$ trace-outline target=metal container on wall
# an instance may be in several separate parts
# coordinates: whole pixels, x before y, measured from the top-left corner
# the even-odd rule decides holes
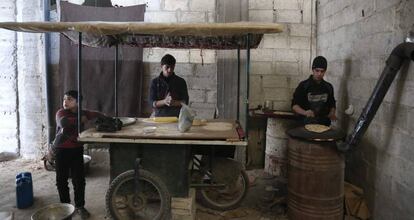
[[[290,137],[288,142],[288,215],[290,220],[315,220],[319,219],[330,220],[343,220],[344,175],[344,157],[336,149],[336,145],[334,141],[324,141],[320,142],[304,139],[298,139],[298,137]],[[330,138],[326,140],[332,140],[336,138]]]

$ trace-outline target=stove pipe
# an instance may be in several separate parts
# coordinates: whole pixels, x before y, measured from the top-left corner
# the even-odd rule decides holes
[[[397,73],[405,60],[410,60],[414,61],[414,35],[411,31],[408,37],[407,36],[406,42],[402,43],[395,47],[386,61],[386,65],[376,85],[372,94],[362,112],[356,124],[352,133],[348,135],[345,141],[338,142],[337,145],[338,150],[343,151],[348,151],[351,147],[356,146],[366,131],[368,127],[375,115],[387,92]]]

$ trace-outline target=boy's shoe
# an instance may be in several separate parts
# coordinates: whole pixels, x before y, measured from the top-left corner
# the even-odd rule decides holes
[[[81,219],[88,219],[90,217],[90,213],[83,207],[79,207],[81,208],[76,208],[75,213],[81,217]]]

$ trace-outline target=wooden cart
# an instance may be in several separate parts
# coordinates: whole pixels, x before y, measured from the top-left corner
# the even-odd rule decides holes
[[[59,32],[78,44],[78,85],[79,97],[82,93],[82,68],[80,60],[82,59],[82,45],[101,47],[109,47],[114,46],[116,50],[116,67],[118,60],[118,44],[145,47],[191,48],[214,49],[238,49],[238,60],[240,60],[240,49],[246,49],[245,81],[236,86],[246,88],[242,98],[237,98],[237,119],[241,126],[233,120],[225,120],[220,122],[230,124],[230,128],[226,130],[206,130],[202,127],[192,127],[188,133],[178,133],[176,123],[150,125],[157,127],[154,133],[144,133],[144,127],[150,124],[139,118],[136,124],[125,127],[120,131],[113,133],[101,133],[91,129],[80,133],[79,141],[93,143],[110,143],[110,169],[111,183],[106,198],[108,211],[116,219],[133,219],[139,217],[146,219],[163,219],[169,217],[170,203],[170,197],[187,197],[190,185],[196,187],[206,205],[210,207],[223,210],[237,207],[246,192],[248,184],[247,176],[239,164],[229,159],[221,160],[214,157],[218,154],[228,156],[229,148],[232,153],[235,146],[247,146],[247,138],[242,133],[248,134],[248,129],[250,49],[258,46],[264,33],[278,33],[282,31],[282,26],[277,24],[249,23],[244,22],[236,23],[169,24],[135,22],[0,22],[0,28],[20,31],[41,33],[46,32]],[[115,113],[118,117],[118,100],[115,94]],[[234,184],[241,184],[241,191],[236,193]],[[82,102],[78,96],[79,104],[78,112],[82,111]],[[244,108],[239,108],[239,100],[243,100]],[[240,65],[238,65],[238,78],[240,79]],[[116,94],[117,84],[115,80],[114,89]],[[115,79],[117,79],[117,68],[115,68]],[[206,126],[213,123],[218,121],[209,121]],[[204,155],[200,157],[193,156],[197,154]],[[227,172],[232,169],[238,172]],[[80,113],[77,121],[80,122]]]

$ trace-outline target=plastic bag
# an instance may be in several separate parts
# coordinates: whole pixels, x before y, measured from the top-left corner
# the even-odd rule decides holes
[[[191,127],[193,122],[193,120],[196,114],[194,110],[193,110],[188,106],[183,103],[182,102],[182,106],[180,110],[178,122],[178,129],[180,132],[184,132],[188,131]]]

